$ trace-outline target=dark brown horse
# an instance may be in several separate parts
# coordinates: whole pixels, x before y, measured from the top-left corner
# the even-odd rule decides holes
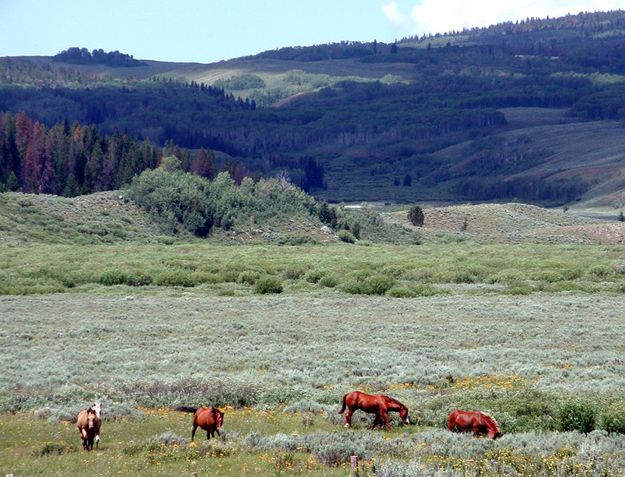
[[[97,436],[99,441],[100,420],[94,408],[91,408],[80,411],[77,417],[77,426],[83,442],[83,449],[89,451],[93,449],[94,440]]]
[[[175,408],[176,411],[194,413],[192,436],[192,442],[197,428],[199,427],[207,431],[207,440],[214,436],[215,432],[220,436],[219,430],[222,426],[224,413],[215,407],[209,407],[201,406],[203,407],[180,406]]]
[[[405,424],[410,424],[407,407],[398,401],[390,397],[383,395],[371,395],[358,391],[354,391],[344,395],[342,402],[342,406],[339,412],[341,414],[347,409],[345,416],[345,423],[344,427],[351,427],[351,419],[354,412],[359,409],[367,413],[372,413],[376,415],[373,425],[384,425],[388,428],[391,428],[389,419],[388,412],[399,412],[400,417]]]
[[[495,439],[503,435],[497,423],[494,418],[485,412],[475,411],[454,410],[448,417],[448,430],[458,432],[473,432],[473,435],[477,437],[481,435],[485,435],[489,438]]]

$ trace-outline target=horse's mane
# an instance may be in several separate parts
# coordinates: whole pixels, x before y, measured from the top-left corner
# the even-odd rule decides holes
[[[391,397],[387,396],[385,396],[388,400],[401,407],[407,409],[407,407],[399,401]]]
[[[480,413],[484,419],[490,423],[494,428],[496,432],[500,432],[500,429],[498,424],[494,418],[489,414],[485,412],[481,411],[480,412]]]

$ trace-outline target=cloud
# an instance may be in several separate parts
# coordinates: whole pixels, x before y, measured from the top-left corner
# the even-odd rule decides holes
[[[569,13],[575,14],[584,11],[611,10],[625,8],[625,0],[517,0],[513,1],[499,0],[423,0],[412,8],[410,16],[413,24],[413,33],[419,34],[428,33],[441,33],[453,30],[460,30],[465,27],[485,26],[506,21],[513,21],[533,17],[543,18],[547,16],[553,17],[565,15]]]
[[[392,25],[399,27],[404,25],[407,21],[407,17],[404,13],[400,11],[398,6],[396,2],[393,1],[389,3],[381,6],[382,10],[385,15]]]

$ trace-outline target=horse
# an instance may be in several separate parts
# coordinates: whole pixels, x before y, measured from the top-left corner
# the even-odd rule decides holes
[[[456,432],[472,432],[475,437],[486,434],[488,438],[495,439],[503,435],[496,420],[487,413],[478,411],[471,411],[455,410],[449,414],[448,421],[448,430]]]
[[[391,426],[389,419],[388,412],[399,412],[401,418],[404,424],[410,424],[407,407],[395,399],[384,395],[371,395],[358,391],[354,391],[343,395],[342,406],[338,414],[342,414],[346,408],[348,409],[345,415],[345,423],[344,427],[351,428],[351,419],[354,412],[359,409],[367,413],[372,413],[376,415],[373,426],[380,425],[385,425],[389,430]]]
[[[100,402],[96,401],[92,407],[91,407],[95,412],[97,419],[95,423],[96,426],[95,443],[97,449],[100,439],[101,417],[101,406]]]
[[[215,431],[219,437],[220,435],[219,429],[222,427],[224,413],[220,410],[214,407],[209,407],[203,406],[199,407],[185,406],[181,406],[174,408],[174,410],[184,412],[194,413],[192,436],[192,443],[197,427],[207,431],[207,440],[215,436]]]
[[[94,439],[97,437],[99,441],[99,432],[101,421],[97,414],[95,409],[91,407],[88,409],[80,411],[77,417],[77,427],[83,442],[83,449],[89,451],[93,450]]]

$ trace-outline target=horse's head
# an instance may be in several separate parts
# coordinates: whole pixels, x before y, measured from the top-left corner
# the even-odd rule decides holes
[[[216,408],[212,407],[212,413],[215,419],[217,429],[221,428],[223,424],[223,419],[224,413],[220,410]]]
[[[493,432],[489,433],[489,437],[493,438],[491,439],[496,439],[502,437],[503,435],[504,434],[500,431],[495,431],[497,432],[491,433]]]
[[[87,410],[87,426],[90,430],[94,428],[97,417],[96,411],[91,408]]]
[[[399,413],[401,419],[404,424],[409,425],[411,424],[408,413],[408,409],[407,407],[402,405],[402,406]]]
[[[101,403],[98,401],[96,401],[92,407],[93,408],[90,408],[94,410],[97,417],[98,418],[100,418],[101,410]]]

